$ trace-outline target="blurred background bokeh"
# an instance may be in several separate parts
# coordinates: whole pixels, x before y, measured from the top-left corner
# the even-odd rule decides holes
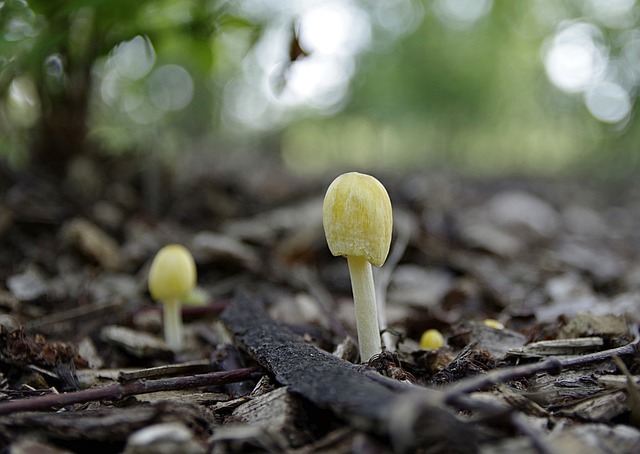
[[[640,164],[640,124],[636,114],[640,73],[640,5],[634,0],[387,0],[380,2],[361,0],[138,0],[5,0],[0,3],[0,155],[13,169],[36,164],[61,173],[83,153],[158,159],[170,165],[193,151],[220,155],[251,152],[272,156],[297,174],[315,174],[337,168],[378,169],[390,172],[445,166],[470,174],[594,175],[606,179],[633,176]]]

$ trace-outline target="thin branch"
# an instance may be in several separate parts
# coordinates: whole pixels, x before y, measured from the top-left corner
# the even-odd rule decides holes
[[[122,384],[116,384],[104,387],[59,394],[52,394],[0,403],[0,416],[25,411],[48,410],[52,408],[60,408],[68,405],[103,400],[119,400],[128,396],[164,391],[168,391],[227,384],[252,379],[262,374],[258,368],[244,368],[230,371],[214,372],[181,377],[177,377],[149,380],[143,380],[139,379]]]
[[[462,380],[444,390],[444,398],[446,403],[454,405],[461,403],[460,397],[472,392],[488,388],[494,385],[532,376],[539,373],[559,374],[562,370],[592,363],[608,360],[615,356],[633,355],[639,352],[640,342],[637,340],[624,346],[580,356],[564,358],[553,358],[537,363],[494,370],[485,374]]]
[[[197,360],[183,363],[164,365],[131,371],[119,371],[118,378],[118,382],[129,382],[138,379],[156,379],[162,377],[175,376],[200,373],[203,374],[211,372],[214,370],[209,360]]]

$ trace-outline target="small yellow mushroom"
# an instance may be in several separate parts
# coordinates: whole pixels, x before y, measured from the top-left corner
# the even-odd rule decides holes
[[[424,350],[433,350],[437,349],[441,347],[445,344],[443,335],[439,330],[435,329],[427,329],[422,335],[420,341],[420,348]]]
[[[149,291],[153,299],[164,303],[164,334],[167,345],[174,350],[181,350],[183,342],[183,328],[181,308],[181,304],[189,295],[195,286],[196,282],[196,268],[194,260],[188,249],[178,244],[170,244],[162,248],[154,258],[149,271],[148,282]]]
[[[371,264],[379,267],[385,262],[390,247],[393,223],[391,202],[384,186],[372,176],[355,172],[341,174],[330,184],[325,195],[323,207],[323,225],[328,246],[333,256],[343,256],[347,258],[351,280],[356,316],[357,333],[359,342],[361,362],[368,361],[372,356],[381,352],[381,345],[375,293]]]
[[[486,319],[482,321],[484,325],[495,329],[500,330],[504,329],[504,325],[500,322],[494,319]]]

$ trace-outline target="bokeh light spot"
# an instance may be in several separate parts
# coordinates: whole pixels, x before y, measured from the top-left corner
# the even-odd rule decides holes
[[[320,109],[327,109],[339,103],[346,95],[351,74],[354,68],[355,64],[347,59],[335,59],[319,56],[313,56],[295,63],[291,66],[285,90],[278,99],[285,105],[293,106],[301,104],[307,104],[312,107]]]
[[[186,69],[181,66],[171,64],[162,66],[154,70],[149,78],[149,95],[152,103],[159,109],[165,111],[174,111],[183,109],[191,102],[194,92],[194,85],[192,77]]]
[[[559,88],[568,92],[581,92],[596,81],[606,68],[607,60],[606,50],[599,44],[598,39],[600,32],[595,26],[585,23],[574,23],[557,32],[547,49],[544,62],[547,75],[551,82]]]
[[[8,92],[7,113],[9,118],[13,124],[25,128],[33,126],[38,118],[40,106],[40,103],[37,94],[37,88],[33,79],[27,75],[22,75],[13,79],[10,84]]]
[[[631,26],[637,18],[637,14],[633,10],[636,0],[589,0],[585,5],[586,12],[597,18],[599,22],[608,27],[615,28],[622,28]]]
[[[121,76],[134,80],[140,79],[147,75],[155,63],[156,57],[154,48],[148,38],[139,35],[128,41],[122,42],[114,48],[111,57],[117,71]]]
[[[471,26],[483,18],[491,11],[493,4],[493,0],[437,0],[434,4],[434,11],[439,19],[446,25],[452,28],[466,28]]]
[[[592,115],[599,120],[606,123],[617,123],[627,118],[630,113],[632,107],[629,93],[616,83],[606,82],[602,82],[591,87],[585,94],[585,104]]]
[[[267,113],[269,105],[268,101],[261,91],[252,83],[245,79],[237,79],[229,82],[224,89],[223,98],[224,105],[231,118],[236,127],[237,123],[257,129],[267,126]]]
[[[374,6],[374,16],[378,24],[385,30],[397,36],[403,35],[412,31],[422,22],[424,15],[424,11],[422,3],[412,0],[390,0],[382,2],[377,2]]]
[[[351,54],[359,52],[368,46],[371,40],[371,26],[369,18],[364,11],[349,2],[341,1],[324,2],[304,12],[301,18],[300,33],[300,40],[302,47],[312,52],[334,55]]]

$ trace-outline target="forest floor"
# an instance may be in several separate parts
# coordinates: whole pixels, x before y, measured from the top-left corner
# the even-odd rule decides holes
[[[5,170],[0,188],[0,446],[3,452],[80,453],[366,452],[605,453],[640,452],[640,408],[638,338],[640,306],[640,185],[528,178],[474,179],[447,172],[416,172],[407,176],[375,175],[386,185],[394,206],[394,237],[387,263],[375,271],[376,285],[390,329],[385,337],[389,350],[366,365],[359,364],[347,261],[329,253],[321,227],[322,197],[332,178],[295,177],[273,163],[201,165],[192,161],[171,179],[165,172],[145,180],[134,165],[110,162],[107,169],[85,161],[63,184]],[[175,353],[162,340],[162,307],[148,296],[146,277],[155,252],[168,243],[182,243],[192,251],[198,267],[198,291],[184,307],[185,347]],[[420,349],[420,334],[433,327],[444,333],[445,345],[437,350]]]

